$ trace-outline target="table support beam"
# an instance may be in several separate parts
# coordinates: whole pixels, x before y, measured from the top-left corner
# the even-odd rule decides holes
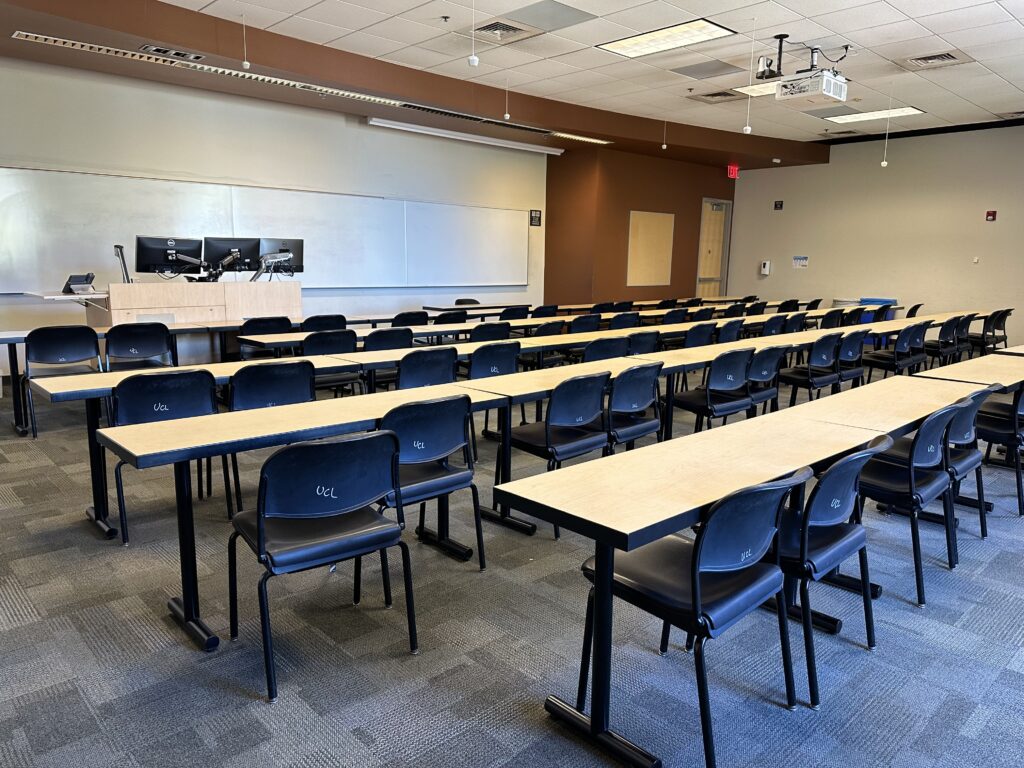
[[[90,474],[93,504],[86,509],[86,516],[100,531],[104,537],[109,540],[118,537],[118,529],[111,526],[108,520],[109,509],[108,504],[105,452],[98,442],[96,435],[99,426],[101,411],[101,402],[99,398],[90,398],[86,400],[87,436],[90,466]]]
[[[25,437],[28,433],[28,428],[26,422],[25,404],[22,398],[22,378],[20,370],[16,343],[7,343],[11,383],[13,410],[12,428],[19,437]]]
[[[498,476],[499,474],[499,484],[509,482],[511,478],[511,417],[513,405],[511,401],[498,410],[501,425]],[[536,531],[536,524],[511,515],[508,505],[498,505],[495,496],[492,490],[492,502],[490,507],[481,506],[481,518],[528,535],[533,535]]]
[[[211,652],[219,646],[219,638],[200,619],[194,521],[192,499],[190,461],[182,461],[174,463],[174,469],[182,592],[182,596],[169,599],[167,606],[172,616],[185,632],[201,650]]]

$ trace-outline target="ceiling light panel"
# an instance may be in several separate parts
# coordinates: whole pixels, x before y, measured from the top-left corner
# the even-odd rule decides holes
[[[777,93],[777,80],[740,87],[732,89],[745,95],[756,97]]]
[[[563,139],[598,145],[607,145],[613,143],[610,141],[563,132],[551,132],[549,135],[553,137]]]
[[[891,118],[895,118],[921,114],[925,114],[923,111],[913,107],[903,107],[891,109],[881,110],[834,116],[823,118],[829,121],[841,124]]]
[[[635,58],[733,35],[733,31],[705,19],[695,20],[599,45],[596,47],[630,58]]]

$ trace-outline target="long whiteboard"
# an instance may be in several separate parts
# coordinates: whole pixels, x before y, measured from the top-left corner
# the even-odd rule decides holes
[[[130,268],[134,261],[135,235],[173,236],[183,238],[214,236],[303,238],[305,271],[296,278],[309,288],[509,286],[528,283],[529,213],[525,211],[350,195],[51,171],[0,168],[0,293],[57,290],[68,273],[95,272],[97,285],[119,280],[112,245],[124,244]]]

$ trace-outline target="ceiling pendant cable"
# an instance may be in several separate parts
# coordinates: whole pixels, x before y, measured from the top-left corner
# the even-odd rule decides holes
[[[667,144],[667,121],[663,121],[663,141],[661,146],[662,150],[666,150],[668,145]]]
[[[887,157],[887,148],[889,136],[893,97],[894,81],[891,81],[890,85],[889,104],[889,109],[886,118],[886,124],[885,137],[883,151],[883,158],[880,164],[881,168],[886,168],[888,166]]]
[[[511,117],[509,109],[509,81],[506,75],[505,98],[505,112],[502,118],[506,121],[509,121]]]
[[[242,66],[244,70],[250,70],[251,64],[248,59],[247,52],[247,41],[245,17],[244,12],[241,17],[242,21],[243,52],[243,57]]]
[[[748,76],[748,88],[753,85],[755,45],[756,41],[756,17],[752,18],[753,28],[751,32],[751,47]],[[750,124],[750,116],[752,96],[748,89],[747,100],[746,122],[741,132],[748,135],[752,133],[752,128]],[[781,67],[781,57],[780,62]]]
[[[472,47],[471,54],[468,59],[468,63],[470,67],[477,67],[479,64],[479,58],[476,54],[475,47],[475,27],[476,23],[475,8],[475,0],[472,1],[471,20],[471,45]]]

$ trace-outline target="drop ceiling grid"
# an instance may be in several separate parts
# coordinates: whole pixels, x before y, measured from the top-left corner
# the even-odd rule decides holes
[[[832,57],[847,42],[855,51],[839,68],[851,80],[848,104],[860,112],[887,108],[891,89],[894,106],[910,104],[927,113],[893,122],[899,128],[926,128],[994,120],[1001,114],[1024,110],[1024,0],[639,0],[475,0],[477,26],[499,16],[545,28],[543,34],[499,47],[479,40],[475,46],[481,65],[474,69],[465,62],[473,44],[461,33],[473,24],[472,0],[161,0],[171,4],[236,21],[284,35],[431,72],[523,93],[615,112],[739,131],[746,120],[746,100],[708,105],[686,97],[747,85],[752,30],[756,55],[774,56],[774,34],[787,32],[793,41],[819,44]],[[601,43],[702,17],[737,31],[736,35],[630,60],[593,47]],[[799,140],[820,139],[827,128],[834,133],[838,126],[797,109],[768,95],[752,99],[751,118],[755,133]],[[923,72],[906,71],[899,60],[957,48],[977,60],[973,63]],[[692,72],[711,71],[720,61],[744,71],[698,79],[671,70],[705,64]],[[806,53],[789,46],[784,59],[785,72],[805,66]],[[884,120],[844,126],[866,134],[884,131]]]

